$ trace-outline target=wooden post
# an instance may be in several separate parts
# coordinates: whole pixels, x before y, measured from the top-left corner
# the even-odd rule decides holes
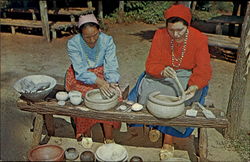
[[[36,116],[33,135],[32,147],[34,147],[38,145],[39,145],[39,144],[41,140],[42,135],[43,121],[43,115],[39,114],[36,115]]]
[[[233,4],[234,5],[232,14],[233,16],[237,16],[238,11],[239,7],[239,1],[234,1]],[[234,33],[235,29],[235,24],[229,24],[229,36],[234,36],[234,35],[235,31]]]
[[[192,1],[191,7],[193,12],[195,10],[197,3],[197,1]]]
[[[15,30],[15,26],[11,26],[11,32],[12,34],[16,34]]]
[[[243,111],[244,111],[244,100],[246,91],[246,87],[247,81],[246,72],[249,66],[247,63],[250,54],[249,49],[250,51],[250,41],[246,39],[248,38],[249,40],[250,30],[250,2],[248,2],[247,10],[245,15],[244,22],[243,21],[240,43],[237,53],[237,60],[234,72],[233,80],[230,93],[228,106],[227,109],[227,117],[229,121],[229,126],[225,135],[231,138],[236,138],[239,133],[240,124]]]
[[[119,14],[118,19],[118,23],[122,23],[123,22],[124,10],[124,1],[119,1],[119,5],[118,16]]]
[[[49,115],[48,114],[44,115],[45,124],[48,132],[49,137],[50,136],[54,136],[55,132],[54,120],[53,115]]]
[[[103,4],[102,0],[98,0],[98,17],[101,21],[102,23],[103,21]]]
[[[48,20],[47,4],[48,3],[44,0],[40,0],[39,3],[40,8],[40,12],[42,24],[42,28],[43,36],[48,40],[46,41],[50,42],[50,30]]]
[[[30,11],[32,12],[32,18],[35,22],[37,19],[37,18],[34,10]]]
[[[198,139],[199,137],[199,148],[198,146],[199,152],[199,157],[201,162],[203,162],[207,161],[207,156],[208,152],[207,151],[208,143],[207,128],[199,128],[198,131],[199,135]]]
[[[89,9],[92,8],[92,2],[93,1],[89,0],[87,1],[87,5]]]

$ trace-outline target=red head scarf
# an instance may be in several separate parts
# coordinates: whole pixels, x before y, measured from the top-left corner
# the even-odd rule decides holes
[[[168,9],[164,11],[164,15],[165,19],[167,19],[173,17],[178,17],[183,19],[189,23],[187,24],[190,24],[192,16],[191,15],[190,9],[187,7],[181,4],[177,4],[179,5],[174,5],[172,6]]]

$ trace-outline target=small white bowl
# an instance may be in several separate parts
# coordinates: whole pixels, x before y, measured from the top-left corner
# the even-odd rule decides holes
[[[60,91],[56,93],[56,99],[59,101],[66,101],[68,98],[68,93],[63,91]]]
[[[134,103],[131,107],[132,110],[135,111],[139,111],[143,109],[143,105],[142,105],[138,103]]]
[[[73,90],[71,91],[70,91],[68,95],[70,96],[68,97],[75,96],[80,96],[81,98],[82,94],[80,91]]]
[[[72,95],[70,98],[70,102],[74,105],[78,105],[81,104],[81,103],[83,100],[81,96],[76,95]]]

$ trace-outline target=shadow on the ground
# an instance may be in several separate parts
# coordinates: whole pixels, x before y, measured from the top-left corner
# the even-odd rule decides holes
[[[143,40],[147,40],[151,42],[152,42],[153,37],[155,32],[155,30],[149,30],[145,31],[141,31],[137,33],[131,34],[130,35],[141,37],[141,42]]]

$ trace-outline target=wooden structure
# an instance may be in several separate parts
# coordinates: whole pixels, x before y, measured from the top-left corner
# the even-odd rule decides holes
[[[237,50],[239,46],[240,42],[240,38],[238,37],[234,37],[223,35],[214,34],[204,33],[204,34],[208,36],[208,42],[209,46],[216,46],[224,48],[234,49]]]
[[[96,111],[88,108],[83,105],[78,106],[74,106],[68,102],[67,102],[65,106],[59,106],[54,96],[58,90],[64,90],[62,85],[58,85],[54,90],[49,96],[46,101],[33,103],[28,101],[21,97],[17,102],[17,107],[21,110],[37,113],[34,129],[33,140],[33,146],[38,145],[41,139],[43,122],[43,116],[44,116],[46,127],[50,136],[53,136],[55,132],[53,117],[53,115],[62,115],[78,117],[82,117],[98,119],[118,121],[130,123],[147,124],[153,125],[174,126],[198,127],[199,135],[198,139],[199,141],[199,154],[201,161],[206,160],[207,156],[207,128],[227,128],[228,124],[228,121],[225,116],[224,112],[216,108],[210,109],[215,113],[216,117],[215,119],[206,119],[200,110],[197,117],[195,118],[185,116],[184,112],[180,117],[167,120],[168,119],[160,119],[155,117],[148,112],[146,108],[140,112],[121,112],[115,109],[116,107],[110,110],[106,111]],[[185,107],[188,109],[191,107]],[[119,104],[124,104],[123,102]]]
[[[225,24],[230,24],[228,25],[232,24],[234,25],[236,24],[241,25],[243,23],[244,17],[245,16],[238,16],[224,15],[220,15],[222,16],[214,17],[211,19],[206,21],[208,22],[211,23],[216,23],[216,34],[222,34],[222,26]]]
[[[40,9],[12,9],[14,8],[6,9],[2,9],[3,17],[5,17],[5,18],[1,18],[1,25],[7,25],[11,27],[12,34],[15,34],[15,29],[19,27],[41,28],[43,32],[43,36],[49,41],[51,40],[50,33],[52,33],[52,37],[55,38],[57,37],[57,32],[62,30],[66,31],[68,28],[72,28],[75,27],[76,29],[77,22],[76,24],[75,18],[78,16],[86,14],[91,13],[95,10],[93,7],[83,8],[76,8],[74,7],[64,8],[53,10],[48,10],[47,6],[47,2],[44,0],[40,0],[39,3]],[[32,20],[11,19],[6,18],[6,12],[7,13],[30,13],[32,17]],[[56,22],[49,21],[49,15],[62,15],[69,16],[70,18],[70,22],[60,22],[56,21]],[[41,20],[37,20],[37,14],[40,14]]]

